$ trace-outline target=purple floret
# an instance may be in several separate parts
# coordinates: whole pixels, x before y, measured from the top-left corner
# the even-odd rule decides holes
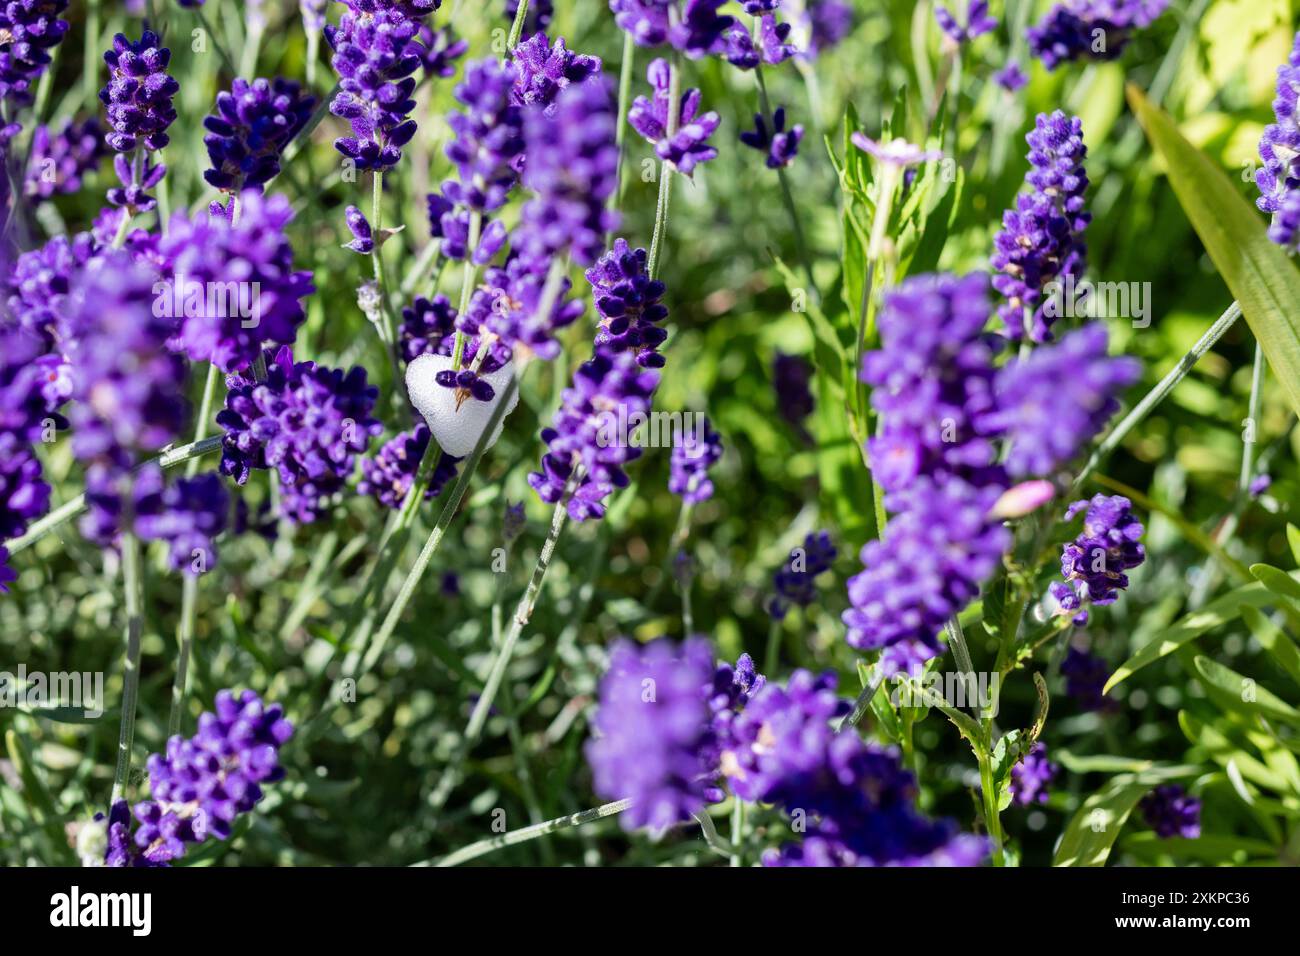
[[[462,82],[455,87],[454,94],[465,110],[450,114],[448,121],[455,138],[446,146],[446,155],[457,167],[459,182],[449,181],[443,184],[444,197],[455,205],[479,212],[490,212],[501,207],[518,179],[524,148],[522,108],[514,101],[513,93],[518,73],[513,63],[500,64],[491,58],[469,62]]]
[[[1046,758],[1046,745],[1040,741],[1036,743],[1022,759],[1012,767],[1010,789],[1013,802],[1020,806],[1026,807],[1036,803],[1045,804],[1049,797],[1049,787],[1059,772],[1059,766]]]
[[[808,606],[817,599],[816,578],[831,569],[839,554],[827,531],[808,533],[801,547],[792,551],[790,559],[774,574],[773,581],[774,596],[768,604],[769,613],[777,620],[782,620],[788,612],[789,605]]]
[[[253,80],[235,79],[230,90],[220,92],[216,99],[214,114],[205,118],[203,126],[208,131],[203,140],[212,166],[203,172],[205,180],[214,187],[228,193],[237,193],[247,188],[259,190],[280,172],[280,154],[309,120],[315,104],[315,98],[302,92],[297,83],[277,77],[273,80],[258,78]]]
[[[635,351],[639,365],[648,368],[661,368],[665,361],[657,350],[668,336],[662,325],[668,314],[668,308],[661,302],[665,289],[664,283],[649,277],[647,269],[647,254],[644,248],[633,249],[624,239],[618,238],[614,244],[584,275],[592,287],[593,302],[600,317],[600,327],[595,340],[598,347],[611,352]]]
[[[358,494],[372,496],[385,507],[392,509],[401,508],[413,482],[428,445],[430,434],[425,423],[418,423],[413,430],[400,433],[381,447],[374,457],[362,459],[362,478],[357,484]],[[439,460],[424,496],[426,501],[436,498],[448,481],[456,478],[458,458],[443,454]]]
[[[68,0],[6,0],[0,7],[0,36],[5,38],[0,44],[0,101],[8,101],[18,108],[33,103],[36,82],[51,63],[51,50],[64,38],[70,24],[60,16],[68,9]]]
[[[1256,173],[1256,183],[1261,194],[1256,203],[1261,210],[1274,216],[1268,235],[1273,241],[1290,248],[1294,246],[1300,221],[1300,210],[1295,201],[1300,192],[1300,119],[1297,115],[1297,101],[1300,96],[1300,33],[1297,33],[1288,61],[1277,69],[1276,97],[1273,106],[1276,122],[1267,126],[1259,144],[1259,152],[1263,165]]]
[[[1142,800],[1139,805],[1145,821],[1163,839],[1178,837],[1189,839],[1197,839],[1201,834],[1200,817],[1202,801],[1189,795],[1183,786],[1176,784],[1168,784],[1157,787]]]
[[[58,129],[43,124],[35,129],[31,143],[31,154],[24,183],[24,195],[31,199],[45,200],[59,194],[72,195],[80,191],[84,178],[98,170],[101,159],[110,152],[105,141],[103,129],[97,117],[89,117],[83,123],[68,119]]]
[[[682,429],[680,435],[675,436],[670,462],[669,490],[680,497],[685,504],[697,504],[713,497],[714,486],[709,476],[709,469],[720,460],[723,453],[721,437],[712,427],[707,417],[701,416],[698,430]]]
[[[797,124],[787,131],[785,125],[785,111],[783,107],[779,107],[774,111],[770,130],[762,114],[755,114],[755,130],[742,132],[739,137],[742,143],[760,152],[766,153],[765,161],[767,168],[776,169],[787,167],[797,154],[799,144],[802,139],[804,131],[802,125]]]
[[[708,140],[717,129],[720,121],[717,113],[712,111],[697,116],[701,95],[699,89],[688,89],[681,96],[677,133],[668,137],[670,75],[667,61],[657,58],[648,68],[647,77],[653,89],[652,100],[640,95],[634,99],[627,118],[632,128],[654,146],[657,155],[684,175],[690,176],[696,166],[717,157],[717,150],[708,145]]]
[[[1143,564],[1146,551],[1141,543],[1144,527],[1132,512],[1131,502],[1126,497],[1097,494],[1090,500],[1080,500],[1071,504],[1063,519],[1067,522],[1086,509],[1082,532],[1063,547],[1061,559],[1062,577],[1078,599],[1074,607],[1068,607],[1058,582],[1053,591],[1064,611],[1072,611],[1087,604],[1106,605],[1116,602],[1119,592],[1128,588],[1129,580],[1125,572]]]
[[[1031,53],[1040,59],[1050,71],[1061,64],[1079,59],[1110,60],[1119,56],[1129,41],[1133,30],[1150,25],[1168,6],[1168,0],[1064,0],[1051,9],[1038,24],[1027,29],[1026,35]]]
[[[536,106],[552,112],[561,93],[569,87],[601,76],[602,63],[599,57],[581,54],[568,50],[564,37],[557,38],[551,46],[545,33],[537,33],[519,44],[512,53],[517,75],[511,92],[512,103],[528,107]]]

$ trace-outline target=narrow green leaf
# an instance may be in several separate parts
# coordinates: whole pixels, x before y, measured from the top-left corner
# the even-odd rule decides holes
[[[1235,764],[1235,770],[1245,779],[1275,792],[1285,792],[1288,788],[1288,781],[1282,776],[1269,768],[1255,757],[1241,749],[1218,729],[1196,718],[1186,711],[1179,713],[1179,724],[1188,740],[1193,744],[1204,748],[1215,762],[1226,769],[1231,764]]]
[[[1264,649],[1274,660],[1296,683],[1300,685],[1300,648],[1279,628],[1260,611],[1253,608],[1243,608],[1243,618],[1256,639]]]
[[[1287,523],[1287,537],[1294,562],[1300,566],[1300,529],[1293,524]]]
[[[1300,413],[1300,315],[1294,305],[1300,301],[1300,273],[1280,247],[1268,239],[1264,221],[1220,166],[1192,145],[1181,134],[1174,121],[1133,85],[1128,86],[1128,99],[1152,144],[1165,161],[1168,178],[1180,203],[1219,272],[1241,306],[1244,315],[1295,412]]]
[[[1251,574],[1265,585],[1269,590],[1294,602],[1300,602],[1300,584],[1280,569],[1266,564],[1256,564],[1249,567]]]
[[[1252,717],[1262,715],[1295,724],[1300,723],[1300,712],[1254,681],[1207,657],[1197,656],[1195,660],[1196,671],[1205,683],[1212,697],[1225,708]]]
[[[1138,670],[1164,657],[1204,633],[1238,618],[1245,607],[1263,608],[1276,602],[1276,597],[1262,584],[1257,582],[1239,588],[1224,595],[1178,621],[1165,633],[1142,647],[1111,675],[1102,692],[1107,693]]]
[[[1153,766],[1139,773],[1116,776],[1085,800],[1066,826],[1053,858],[1053,866],[1088,867],[1104,866],[1114,843],[1131,813],[1143,796],[1156,786],[1169,780],[1189,777],[1197,774],[1197,768],[1186,766]]]

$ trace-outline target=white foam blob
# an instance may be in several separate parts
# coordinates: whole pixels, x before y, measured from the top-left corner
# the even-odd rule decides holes
[[[469,398],[457,410],[456,405],[456,390],[439,385],[435,379],[439,372],[452,368],[452,357],[425,353],[409,363],[406,373],[406,384],[410,400],[426,421],[434,439],[447,455],[463,458],[472,452],[507,388],[514,373],[513,362],[494,372],[480,376],[494,388],[494,399],[484,402]],[[512,394],[505,412],[484,449],[490,448],[499,438],[506,418],[518,403],[518,389]]]

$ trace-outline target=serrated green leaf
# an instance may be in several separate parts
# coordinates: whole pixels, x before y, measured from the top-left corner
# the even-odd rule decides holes
[[[1219,165],[1193,146],[1181,134],[1174,121],[1135,86],[1128,85],[1128,99],[1148,137],[1165,162],[1169,180],[1182,207],[1227,286],[1241,305],[1244,315],[1293,410],[1300,414],[1300,315],[1294,305],[1300,301],[1300,273],[1282,248],[1268,239],[1265,222]]]

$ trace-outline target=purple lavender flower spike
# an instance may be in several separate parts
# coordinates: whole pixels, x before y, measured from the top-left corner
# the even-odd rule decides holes
[[[1061,560],[1062,577],[1066,583],[1064,589],[1059,582],[1053,585],[1052,592],[1063,612],[1077,611],[1091,604],[1104,606],[1118,600],[1118,593],[1128,587],[1129,580],[1125,572],[1143,564],[1146,551],[1141,543],[1144,527],[1132,512],[1129,498],[1097,494],[1092,499],[1073,502],[1065,513],[1064,520],[1069,521],[1082,511],[1086,511],[1082,530],[1075,540],[1064,545]],[[1068,601],[1067,591],[1073,591],[1077,601]]]
[[[1300,33],[1297,33],[1288,62],[1277,69],[1276,95],[1273,106],[1276,122],[1267,126],[1259,144],[1259,152],[1263,165],[1256,173],[1256,181],[1260,194],[1257,204],[1262,211],[1272,214],[1273,220],[1269,232],[1270,240],[1293,249],[1300,218],[1292,200],[1300,191],[1300,118],[1297,114],[1297,101],[1300,96]]]
[[[1084,196],[1089,183],[1083,164],[1086,153],[1080,119],[1058,112],[1038,115],[1034,130],[1028,134],[1030,170],[1025,179],[1032,191],[1019,195],[1015,209],[1004,212],[1002,230],[996,237],[992,266],[999,274],[993,278],[993,287],[1008,300],[999,309],[1008,337],[1019,340],[1026,331],[1026,313],[1031,319],[1027,333],[1036,342],[1050,341],[1054,310],[1047,308],[1051,284],[1081,278],[1085,267],[1086,249],[1083,234],[1092,216],[1085,210]]]
[[[237,193],[247,188],[259,190],[280,172],[280,154],[309,120],[315,104],[315,98],[302,92],[297,83],[279,78],[272,80],[257,78],[251,82],[238,78],[233,81],[231,90],[218,93],[214,114],[206,117],[203,124],[208,133],[203,140],[213,167],[204,171],[204,178],[211,186],[228,193]]]
[[[592,266],[603,249],[605,235],[618,226],[618,215],[606,205],[617,184],[619,152],[616,140],[617,119],[610,89],[604,82],[590,82],[568,87],[559,94],[551,114],[539,109],[529,110],[525,124],[525,142],[529,159],[522,179],[536,197],[525,205],[511,246],[542,272],[567,250],[578,265]]]
[[[823,531],[808,534],[801,548],[792,551],[791,558],[773,576],[774,597],[768,602],[768,611],[774,619],[783,621],[791,604],[806,608],[817,599],[816,578],[831,569],[839,551],[832,542],[828,532]]]
[[[643,369],[630,352],[613,353],[598,348],[592,359],[577,368],[571,387],[565,389],[552,425],[542,430],[542,439],[548,446],[540,471],[529,474],[528,481],[544,502],[555,504],[569,492],[567,508],[570,517],[577,522],[604,516],[604,500],[615,488],[627,486],[628,479],[622,467],[640,456],[642,449],[630,446],[628,436],[620,434],[620,425],[649,412],[659,373]]]
[[[970,0],[966,13],[966,21],[963,25],[944,5],[935,5],[934,16],[947,40],[954,46],[960,46],[996,28],[999,21],[989,15],[987,0]]]
[[[1140,378],[1141,364],[1132,357],[1108,358],[1106,326],[1096,321],[1064,337],[1060,342],[1039,348],[1026,359],[1006,365],[998,373],[995,384],[997,410],[982,420],[984,426],[1005,435],[1010,445],[1003,463],[1011,476],[1019,478],[1049,474],[1076,457],[1088,442],[1100,433],[1119,406],[1117,395]]]
[[[1103,659],[1086,651],[1070,646],[1060,665],[1060,674],[1065,678],[1066,694],[1076,702],[1083,711],[1108,712],[1118,709],[1118,703],[1104,694],[1104,687],[1112,671],[1111,666]]]
[[[791,24],[777,21],[774,16],[769,15],[761,18],[759,26],[759,49],[763,63],[777,65],[798,54],[800,50],[788,40],[792,30]]]
[[[287,197],[278,194],[267,197],[250,190],[241,196],[239,222],[234,224],[222,216],[203,212],[191,219],[178,212],[158,246],[166,294],[180,309],[163,310],[180,321],[170,344],[194,361],[210,360],[228,374],[249,368],[264,343],[291,344],[305,318],[302,300],[314,291],[310,272],[293,270],[293,251],[285,231],[294,214]],[[190,300],[197,291],[237,288],[239,301],[233,304],[229,295],[222,303],[209,294],[200,305]]]
[[[413,41],[419,30],[418,22],[405,16],[396,9],[379,9],[364,16],[352,9],[345,14],[338,28],[326,28],[326,36],[335,53],[332,62],[340,77],[339,92],[329,106],[332,113],[350,121],[353,135],[335,140],[336,150],[356,162],[357,168],[381,172],[395,166],[401,157],[401,148],[416,134],[416,123],[408,117],[416,104],[411,95],[415,85],[413,74],[422,64]]]
[[[1163,839],[1178,837],[1186,839],[1197,839],[1201,832],[1200,819],[1201,801],[1189,795],[1183,786],[1176,784],[1166,784],[1156,788],[1139,803],[1145,822]]]
[[[1027,85],[1029,78],[1017,62],[1011,61],[994,75],[994,79],[1001,87],[1009,92],[1015,92]]]
[[[362,459],[362,477],[357,486],[357,493],[373,497],[385,507],[395,510],[401,508],[415,477],[431,436],[425,423],[419,423],[410,431],[400,433],[381,447],[374,457]],[[443,454],[439,460],[424,496],[426,502],[438,496],[446,483],[456,477],[459,459]]]
[[[73,452],[82,462],[103,462],[118,467],[130,464],[138,454],[155,452],[178,436],[187,416],[184,361],[166,351],[165,344],[173,328],[172,320],[155,315],[154,274],[132,260],[127,252],[104,252],[94,266],[85,270],[79,280],[70,326],[77,331],[69,352],[75,372],[75,400],[71,415],[73,427]]]
[[[210,836],[220,840],[228,839],[237,815],[251,811],[263,796],[262,786],[282,779],[285,773],[279,762],[279,750],[295,731],[278,704],[267,704],[251,689],[237,696],[225,689],[216,696],[214,712],[201,713],[196,734],[188,739],[178,735],[169,739],[164,754],[152,754],[147,762],[152,799],[138,803],[131,809],[138,823],[133,839],[139,855],[150,864],[165,865],[183,856],[190,844],[202,843]],[[110,860],[109,865],[129,865],[130,853],[122,853],[117,864]]]
[[[24,195],[30,199],[46,200],[57,194],[72,195],[80,190],[84,178],[98,169],[100,161],[109,151],[106,146],[102,128],[97,118],[91,117],[82,122],[67,120],[57,130],[47,125],[38,126],[33,133],[30,158],[24,182]]]
[[[802,423],[815,408],[814,399],[810,389],[813,371],[811,365],[801,356],[787,354],[777,351],[773,361],[773,382],[779,414],[804,437],[807,433]]]
[[[492,267],[485,272],[480,288],[473,294],[466,312],[457,319],[457,329],[472,339],[489,332],[488,354],[496,363],[496,368],[504,367],[518,350],[525,350],[544,360],[551,361],[559,355],[560,347],[556,334],[572,323],[583,313],[583,303],[567,299],[571,284],[567,278],[561,281],[548,315],[541,313],[547,276],[535,264],[520,257],[514,257],[503,267]],[[483,371],[492,370],[485,365]]]
[[[723,452],[721,437],[712,427],[707,417],[701,416],[698,432],[683,429],[680,435],[675,436],[671,457],[671,468],[668,486],[670,491],[680,497],[685,504],[697,504],[713,497],[714,486],[708,474],[710,468],[721,459]]]
[[[678,132],[669,139],[667,132],[669,113],[669,67],[665,60],[657,59],[650,64],[647,77],[653,89],[653,99],[637,95],[628,113],[628,123],[655,148],[657,155],[685,175],[690,176],[697,165],[717,157],[717,150],[708,145],[708,140],[717,129],[720,121],[716,111],[697,116],[701,95],[699,89],[688,89],[681,97]]]
[[[647,254],[644,248],[632,249],[624,239],[618,238],[614,244],[584,275],[592,287],[593,300],[601,321],[595,340],[598,348],[612,352],[635,351],[638,364],[646,368],[661,368],[664,364],[663,356],[656,351],[668,335],[661,325],[668,315],[667,307],[661,303],[665,290],[664,283],[649,277],[647,270]]]
[[[692,59],[720,52],[725,42],[724,36],[735,22],[734,17],[716,12],[727,0],[609,0],[610,9],[614,12],[616,24],[631,36],[639,46],[653,47],[668,43]]]
[[[313,362],[294,363],[289,347],[281,347],[268,363],[268,378],[261,383],[235,374],[227,378],[228,393],[225,406],[216,419],[225,432],[220,472],[243,485],[251,470],[275,468],[281,479],[283,516],[296,523],[311,523],[327,512],[330,496],[342,491],[355,466],[356,456],[364,453],[371,437],[382,433],[383,425],[370,415],[378,396],[378,389],[367,384],[365,370],[358,366],[347,372],[318,366]]]
[[[806,36],[802,56],[812,60],[821,53],[838,45],[853,29],[853,5],[846,0],[805,0],[803,12],[796,21],[802,35]]]
[[[545,33],[536,33],[516,47],[511,56],[516,68],[516,77],[511,93],[512,102],[522,106],[536,106],[552,112],[561,93],[571,85],[580,84],[601,76],[602,64],[599,57],[575,53],[567,49],[565,38],[558,38],[551,46]]]
[[[167,170],[164,165],[154,163],[144,154],[162,149],[170,142],[166,131],[177,116],[171,100],[180,88],[178,82],[165,72],[170,61],[170,50],[159,45],[161,41],[158,35],[146,28],[139,41],[130,41],[122,33],[115,36],[112,49],[103,55],[111,76],[109,82],[100,93],[112,130],[104,137],[108,145],[119,154],[115,159],[114,167],[122,186],[109,191],[108,198],[111,204],[139,212],[151,210],[156,202],[147,192],[159,183]]]
[[[75,336],[75,330],[70,324],[74,302],[71,293],[78,277],[96,253],[96,242],[89,233],[81,233],[72,237],[58,236],[51,238],[44,246],[21,254],[17,259],[9,276],[6,289],[8,316],[28,331],[39,336],[48,348],[65,347]]]
[[[1038,24],[1027,29],[1026,35],[1031,53],[1040,59],[1050,71],[1061,64],[1080,59],[1111,60],[1120,55],[1131,37],[1133,30],[1150,25],[1168,6],[1168,0],[1061,0]]]
[[[49,507],[51,488],[43,479],[41,464],[32,451],[30,445],[11,433],[1,433],[0,438],[0,499],[0,542],[18,537],[27,531],[29,523],[45,514]]]
[[[799,144],[804,134],[803,125],[795,125],[788,132],[785,128],[785,112],[783,107],[778,107],[774,112],[770,131],[766,122],[761,114],[755,114],[755,131],[743,131],[739,137],[742,143],[767,155],[765,161],[767,168],[778,169],[789,165],[797,154]]]
[[[451,355],[455,332],[456,312],[446,295],[438,294],[431,300],[418,296],[410,306],[403,309],[399,333],[399,338],[403,360],[409,362],[423,354]]]
[[[421,66],[426,76],[447,79],[455,75],[457,62],[469,49],[468,41],[458,38],[450,28],[435,29],[427,24],[421,24],[417,37],[416,48],[421,61]]]
[[[68,0],[10,0],[0,6],[0,35],[6,39],[0,46],[0,101],[8,101],[18,108],[33,103],[36,82],[51,62],[50,50],[60,42],[68,31],[69,23],[59,17],[68,7]]]
[[[214,540],[225,528],[230,509],[230,497],[220,477],[213,471],[190,478],[179,478],[162,488],[162,476],[159,470],[157,480],[157,491],[137,501],[134,530],[142,539],[165,541],[168,545],[168,561],[171,569],[198,576],[214,568],[218,557]]]
[[[8,550],[2,545],[0,545],[0,593],[9,593],[9,584],[17,580],[17,573],[7,564],[10,556]]]
[[[1022,807],[1046,803],[1049,796],[1049,787],[1059,772],[1059,766],[1046,758],[1046,745],[1039,740],[1030,750],[1011,770],[1010,790],[1013,802]]]
[[[611,648],[609,667],[600,684],[599,703],[592,723],[594,735],[584,751],[592,771],[594,792],[608,800],[630,798],[633,803],[619,821],[626,830],[647,828],[658,833],[702,810],[708,802],[707,790],[715,771],[709,758],[713,743],[709,703],[715,675],[714,657],[707,641],[693,637],[678,646],[663,638],[642,647],[623,639]]]
[[[1253,498],[1257,498],[1263,495],[1272,485],[1272,477],[1267,474],[1259,474],[1252,479],[1249,485],[1248,490],[1249,495]]]
[[[443,184],[444,197],[454,204],[477,212],[490,212],[501,207],[517,181],[524,148],[522,109],[511,100],[517,74],[514,64],[498,64],[493,58],[469,62],[462,82],[455,87],[454,95],[466,110],[450,114],[449,122],[455,137],[446,148],[446,154],[457,167],[460,182],[450,181]]]

